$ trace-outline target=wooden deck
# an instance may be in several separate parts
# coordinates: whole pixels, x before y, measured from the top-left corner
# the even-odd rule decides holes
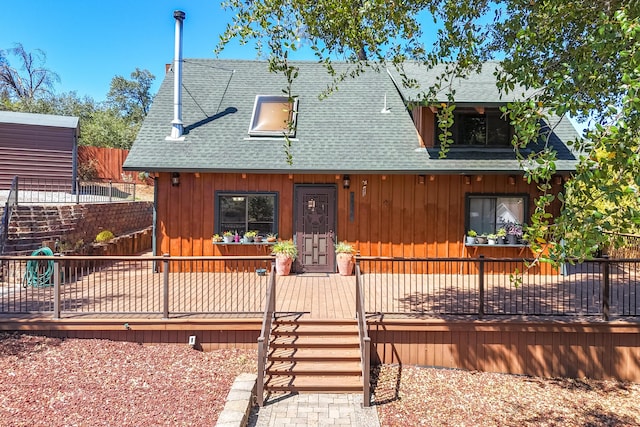
[[[485,317],[480,321],[477,311],[480,299],[478,276],[470,274],[363,274],[363,283],[373,363],[415,364],[531,375],[606,378],[640,381],[640,305],[638,276],[627,271],[615,271],[610,274],[612,323],[603,321],[600,313],[602,284],[598,272],[554,276],[528,275],[516,286],[503,275],[484,275]],[[93,338],[149,343],[186,344],[191,336],[197,336],[197,348],[207,351],[219,348],[239,348],[254,349],[261,330],[263,306],[270,275],[258,276],[255,271],[231,273],[166,273],[152,271],[149,260],[137,259],[126,263],[119,262],[91,271],[66,271],[61,289],[61,319],[53,319],[53,287],[22,287],[23,272],[13,268],[0,282],[0,330],[18,330],[41,333],[56,337]],[[328,328],[343,319],[353,319],[355,315],[355,276],[346,277],[335,274],[301,274],[277,278],[276,309],[279,320],[327,319]],[[169,317],[163,318],[164,279],[169,283],[167,297]],[[509,316],[513,308],[542,314],[538,316]],[[468,311],[470,315],[452,316],[443,313]],[[568,315],[558,317],[553,310],[560,310]]]
[[[61,317],[116,317],[129,316],[155,318],[162,317],[164,300],[163,272],[152,272],[150,262],[122,262],[91,273],[68,272],[61,289]],[[167,274],[169,284],[167,298],[169,317],[192,317],[261,318],[270,274],[260,276],[253,272],[220,273],[191,272]],[[355,278],[331,274],[317,274],[277,276],[276,311],[313,319],[353,319],[355,315]],[[7,315],[13,313],[17,315],[39,313],[45,316],[54,310],[54,286],[24,286],[24,271],[16,271],[0,283],[0,314]]]
[[[300,275],[281,276],[277,277],[276,311],[284,313],[301,313],[304,317],[312,319],[355,319],[355,276],[341,276],[337,274],[308,273]]]

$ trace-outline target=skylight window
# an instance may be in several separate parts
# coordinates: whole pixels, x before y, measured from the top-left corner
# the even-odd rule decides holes
[[[249,130],[249,135],[254,136],[295,136],[298,100],[296,98],[291,102],[287,96],[273,96],[257,95],[254,106],[253,113]]]

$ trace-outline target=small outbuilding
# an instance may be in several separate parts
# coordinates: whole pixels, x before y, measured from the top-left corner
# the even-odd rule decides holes
[[[38,178],[53,181],[63,180],[68,181],[75,180],[77,173],[77,150],[79,134],[79,117],[0,111],[0,189],[8,189],[14,176],[30,179]]]

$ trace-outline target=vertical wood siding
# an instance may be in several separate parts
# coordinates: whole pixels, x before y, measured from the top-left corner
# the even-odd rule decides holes
[[[372,362],[391,364],[415,364],[419,365],[549,377],[616,379],[636,382],[640,381],[640,330],[637,324],[623,324],[615,326],[595,323],[570,323],[554,324],[541,322],[503,323],[463,322],[430,322],[414,323],[399,321],[393,324],[377,323],[370,325],[369,334],[372,340]]]
[[[74,146],[76,142],[76,129],[68,128],[4,123],[0,123],[0,187],[5,189],[10,186],[12,178],[16,175],[27,178],[39,178],[57,180],[71,180],[73,175],[74,157]]]
[[[421,146],[426,147],[433,147],[435,144],[435,114],[427,107],[419,106],[412,109],[412,115],[418,134]]]
[[[640,382],[640,326],[632,323],[524,322],[424,321],[373,321],[369,325],[369,334],[372,340],[371,358],[373,363],[429,366],[550,377],[609,379]],[[80,324],[40,321],[27,324],[23,321],[8,321],[0,325],[0,330],[20,330],[62,338],[105,339],[117,341],[129,341],[147,344],[186,344],[190,335],[196,335],[199,348],[206,351],[222,348],[255,349],[260,329],[260,320],[228,319],[226,325],[192,320],[181,322],[131,322],[132,330],[123,330],[121,321],[95,320]]]
[[[167,253],[184,256],[201,255],[261,255],[266,248],[252,245],[225,246],[211,244],[214,228],[214,194],[216,190],[256,192],[260,191],[277,192],[279,196],[278,226],[279,238],[290,239],[293,233],[293,184],[336,184],[338,201],[336,237],[354,244],[362,256],[419,257],[464,257],[484,255],[488,257],[525,257],[531,255],[528,249],[498,246],[467,248],[463,245],[465,230],[465,193],[525,193],[531,195],[530,207],[537,192],[535,185],[529,184],[519,176],[512,185],[507,175],[480,175],[472,177],[470,184],[465,184],[465,177],[458,175],[442,175],[426,176],[424,184],[420,184],[416,175],[366,175],[350,174],[351,184],[349,189],[342,188],[342,175],[301,175],[207,174],[180,173],[180,186],[172,187],[169,173],[161,173],[158,178],[158,254]],[[350,192],[354,193],[354,220],[350,221]],[[362,190],[366,180],[366,191]]]

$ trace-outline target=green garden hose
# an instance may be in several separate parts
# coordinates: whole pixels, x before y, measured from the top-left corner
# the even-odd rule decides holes
[[[26,269],[23,279],[23,286],[25,287],[30,286],[39,288],[52,286],[53,284],[52,278],[54,270],[54,260],[39,260],[31,260],[27,262]],[[32,252],[31,256],[35,257],[38,256],[53,256],[53,251],[47,247],[43,247]]]

